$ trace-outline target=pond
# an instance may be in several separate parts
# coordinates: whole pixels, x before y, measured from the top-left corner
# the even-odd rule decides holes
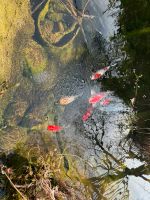
[[[4,30],[0,35],[3,50],[2,63],[2,73],[0,77],[0,97],[1,101],[0,110],[0,191],[1,199],[58,199],[119,200],[123,199],[136,200],[150,200],[150,88],[149,69],[150,61],[150,15],[149,11],[150,1],[99,0],[30,0],[30,2],[13,1],[16,7],[10,4],[6,7],[6,2],[2,4],[2,11]],[[9,12],[10,18],[6,16]],[[3,43],[4,39],[8,42]]]

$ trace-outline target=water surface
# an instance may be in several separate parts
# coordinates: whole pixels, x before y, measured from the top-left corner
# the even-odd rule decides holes
[[[90,181],[93,188],[92,199],[97,200],[103,199],[114,200],[128,199],[131,200],[146,200],[150,199],[150,173],[149,158],[150,154],[149,141],[150,141],[149,134],[149,66],[150,62],[148,54],[150,50],[149,41],[149,16],[147,8],[149,4],[148,0],[139,7],[139,1],[134,3],[129,1],[113,1],[97,0],[89,1],[84,14],[89,17],[82,16],[84,8],[85,1],[76,1],[72,2],[80,19],[75,20],[73,16],[58,3],[61,7],[56,7],[56,2],[45,1],[32,15],[34,21],[35,29],[32,39],[42,48],[47,59],[46,67],[43,70],[35,71],[23,61],[24,72],[20,76],[20,86],[16,89],[3,114],[4,122],[2,130],[10,126],[10,121],[12,126],[22,128],[30,134],[40,126],[39,132],[47,134],[46,125],[53,123],[63,126],[64,130],[51,136],[64,156],[66,160],[68,155],[73,157],[76,163],[77,169],[83,173],[86,180]],[[83,122],[82,117],[89,106],[88,100],[91,95],[91,91],[96,93],[109,91],[108,98],[112,100],[109,105],[105,106],[97,103],[92,114],[87,121]],[[113,65],[103,78],[93,81],[90,78],[92,73],[108,65]],[[80,95],[75,101],[65,106],[61,106],[58,102],[62,96]],[[35,3],[35,1],[31,0],[31,10],[33,11],[40,2]],[[50,145],[50,141],[46,144],[38,138],[39,145]],[[46,5],[50,5],[43,19],[44,11]],[[67,161],[67,167],[69,170],[69,162]]]

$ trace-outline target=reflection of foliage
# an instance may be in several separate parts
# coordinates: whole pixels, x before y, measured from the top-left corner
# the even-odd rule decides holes
[[[149,87],[148,80],[149,80],[148,76],[149,70],[148,63],[150,63],[149,55],[150,45],[150,34],[146,31],[142,31],[150,26],[150,23],[149,18],[150,20],[149,6],[150,6],[148,1],[142,2],[144,1],[140,0],[138,1],[130,2],[130,3],[122,1],[122,6],[124,9],[122,15],[120,16],[121,32],[126,35],[127,42],[126,49],[130,57],[129,67],[130,67],[136,70],[137,75],[143,74],[143,78],[141,79],[140,84],[141,88],[139,90],[140,94],[139,95],[147,94],[148,90],[150,89]],[[134,8],[134,13],[133,11]]]
[[[107,125],[106,125],[109,120],[106,115],[101,113],[102,117],[98,119],[98,124],[94,119],[94,115],[91,121],[92,124],[86,123],[85,129],[86,129],[85,133],[89,139],[93,142],[94,146],[94,155],[96,155],[96,160],[95,167],[101,174],[97,177],[92,177],[90,180],[96,188],[96,192],[99,199],[108,199],[112,200],[117,199],[128,199],[129,194],[128,193],[128,177],[133,176],[138,177],[144,181],[149,183],[150,181],[145,175],[150,175],[150,167],[148,163],[143,164],[146,158],[134,149],[135,147],[132,141],[127,138],[127,141],[124,137],[120,142],[120,138],[123,136],[123,131],[130,127],[129,122],[126,126],[124,121],[122,125],[121,123],[117,122],[119,129],[115,135],[120,132],[120,137],[115,139],[114,143],[109,142],[114,139],[112,135],[110,129],[110,136],[107,136],[108,129],[106,129]],[[126,161],[131,159],[131,163],[135,159],[141,162],[141,166],[130,167]],[[115,128],[113,128],[112,132],[116,132]],[[112,122],[116,124],[116,121]],[[99,122],[101,125],[100,127]],[[111,126],[108,127],[111,128]],[[93,125],[94,122],[94,127]]]
[[[113,80],[117,90],[123,98],[127,98],[128,100],[134,97],[134,90],[133,86],[135,85],[136,79],[134,75],[134,70],[137,76],[143,75],[139,82],[139,87],[138,91],[137,104],[142,103],[148,102],[149,96],[149,75],[148,77],[149,71],[149,65],[150,61],[149,57],[150,45],[150,36],[149,32],[150,20],[150,14],[149,10],[150,6],[149,2],[140,0],[138,1],[125,1],[121,0],[121,6],[122,10],[119,14],[118,21],[118,25],[121,27],[118,29],[118,33],[113,41],[117,42],[117,38],[121,39],[123,43],[119,46],[124,52],[124,60],[121,66],[116,70],[120,72],[119,77],[111,79]],[[117,6],[118,0],[110,0],[110,9]],[[143,95],[147,95],[147,99],[143,99]],[[119,84],[116,83],[119,82]]]
[[[100,167],[104,172],[103,174],[98,177],[93,177],[90,179],[97,189],[97,192],[102,199],[112,199],[110,200],[116,199],[116,197],[123,199],[127,199],[128,197],[128,179],[127,181],[128,176],[132,176],[139,177],[148,182],[150,182],[150,179],[147,178],[143,175],[150,175],[150,167],[148,164],[144,164],[138,167],[133,168],[129,168],[123,163],[124,158],[120,158],[120,159],[115,156],[105,148],[102,145],[98,139],[95,135],[95,140],[97,145],[102,149],[98,151],[101,151],[104,155],[104,157],[96,167]],[[132,155],[132,160],[133,158],[133,153]],[[134,155],[135,159],[136,155]],[[130,152],[125,152],[128,153]]]
[[[132,133],[128,136],[133,140],[133,144],[137,146],[139,149],[140,150],[139,154],[140,159],[144,161],[145,160],[147,160],[149,163],[150,155],[150,128],[146,128],[146,126],[146,124],[144,124],[145,127],[141,128],[143,127],[136,127],[135,128]],[[135,157],[134,153],[131,150],[130,151]],[[140,126],[140,124],[138,125]],[[143,124],[141,125],[143,126]]]
[[[136,110],[136,121],[134,120],[133,124],[133,128],[131,131],[130,136],[134,142],[133,145],[139,148],[138,156],[136,155],[130,150],[127,154],[131,154],[139,160],[140,159],[149,161],[150,155],[149,137],[150,123],[149,100],[150,102],[150,81],[149,77],[150,69],[149,67],[150,63],[150,56],[149,58],[150,50],[150,36],[149,32],[150,22],[150,11],[149,13],[150,6],[150,2],[146,0],[143,2],[142,0],[134,1],[125,0],[127,1],[120,0],[122,9],[118,16],[118,25],[121,27],[118,29],[118,33],[112,40],[112,42],[116,43],[117,48],[115,48],[115,53],[119,49],[124,53],[122,64],[117,67],[117,76],[113,78],[110,74],[109,79],[105,79],[104,82],[108,88],[112,88],[116,90],[119,95],[129,104],[132,103],[133,108]],[[110,5],[109,9],[116,6],[118,2],[117,0],[110,0]],[[120,46],[120,40],[122,41]]]

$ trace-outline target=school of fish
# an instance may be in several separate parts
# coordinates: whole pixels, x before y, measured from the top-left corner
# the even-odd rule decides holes
[[[88,100],[88,102],[90,105],[85,113],[82,117],[83,122],[84,121],[87,121],[91,116],[93,112],[94,108],[95,105],[100,102],[100,105],[104,106],[108,105],[111,101],[111,99],[104,98],[107,96],[108,92],[98,92],[100,93],[92,94],[91,93],[91,97]],[[77,99],[78,97],[82,95],[83,94],[78,94],[80,95],[70,96],[65,96],[60,98],[59,103],[60,105],[65,106],[71,103]],[[101,69],[92,74],[93,75],[89,78],[92,80],[96,80],[101,78],[110,68],[110,66],[108,66]],[[47,128],[48,131],[54,132],[58,132],[62,130],[63,130],[63,128],[62,126],[52,125],[48,125]]]

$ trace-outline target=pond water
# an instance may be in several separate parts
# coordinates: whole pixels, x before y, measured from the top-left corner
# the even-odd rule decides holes
[[[49,0],[41,1],[30,0],[35,29],[30,42],[26,48],[25,58],[21,57],[20,63],[22,71],[17,77],[15,83],[12,87],[12,95],[4,109],[1,125],[1,131],[13,134],[14,130],[20,130],[26,131],[29,136],[37,132],[36,140],[40,146],[52,146],[52,142],[56,144],[60,152],[65,158],[64,166],[68,172],[68,177],[71,165],[69,161],[70,156],[76,169],[84,176],[84,180],[91,184],[92,190],[91,195],[91,199],[96,200],[106,199],[111,200],[119,200],[123,199],[136,200],[146,200],[150,199],[150,128],[150,114],[149,110],[150,102],[149,56],[150,48],[150,38],[149,34],[150,16],[149,11],[150,5],[149,1],[142,2],[141,0],[135,2],[127,1],[91,0],[87,1],[75,0],[70,4],[68,0],[53,1]],[[94,104],[91,114],[87,120],[83,120],[83,116],[87,111],[90,106],[88,99],[93,95],[102,92],[106,95],[105,99],[110,99],[108,105],[101,102]],[[92,74],[106,66],[110,66],[110,68],[102,78],[95,80],[91,80]],[[47,131],[47,126],[53,124],[63,126],[63,130],[59,132],[53,133]],[[59,99],[66,96],[68,97],[75,96],[75,100],[66,105],[59,105]],[[1,152],[12,152],[12,148],[7,149],[7,144],[1,146]],[[51,138],[43,142],[43,134]],[[5,87],[1,84],[2,92]],[[0,98],[6,98],[5,95]],[[36,63],[38,59],[40,63]]]

